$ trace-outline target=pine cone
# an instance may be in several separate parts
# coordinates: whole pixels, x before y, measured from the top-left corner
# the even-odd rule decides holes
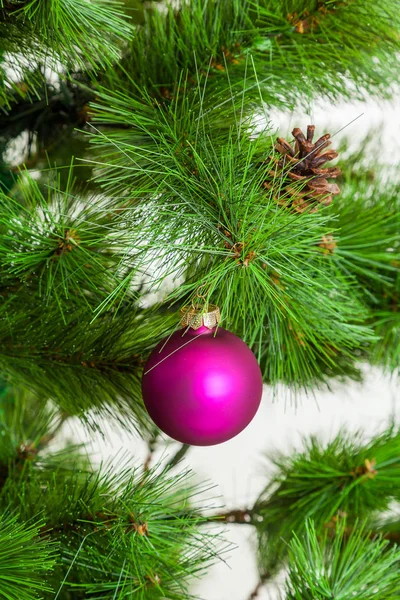
[[[282,206],[291,207],[297,212],[317,212],[319,204],[327,206],[332,202],[332,196],[340,193],[340,189],[336,184],[328,182],[328,178],[337,178],[341,172],[338,167],[321,168],[325,163],[337,157],[338,153],[333,150],[323,151],[331,144],[329,132],[313,143],[315,126],[311,125],[307,127],[307,138],[299,128],[295,128],[292,133],[295,139],[294,149],[284,138],[278,138],[274,148],[281,156],[275,155],[269,158],[276,164],[275,169],[269,169],[263,187],[267,189],[273,189],[279,186],[279,190],[275,200]],[[293,185],[293,182],[303,182],[304,185]]]

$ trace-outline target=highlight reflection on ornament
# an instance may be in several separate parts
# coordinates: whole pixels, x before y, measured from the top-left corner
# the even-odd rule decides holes
[[[150,356],[144,368],[142,384],[143,399],[150,416],[159,428],[173,438],[183,443],[202,446],[218,444],[227,441],[242,431],[254,417],[260,404],[262,393],[262,378],[259,366],[253,353],[241,339],[227,330],[216,326],[219,320],[219,308],[210,306],[208,312],[191,309],[184,310],[182,321],[185,327],[159,343]]]

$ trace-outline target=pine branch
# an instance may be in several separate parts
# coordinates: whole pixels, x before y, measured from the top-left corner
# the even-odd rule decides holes
[[[35,297],[31,313],[26,312],[27,307],[18,302],[8,303],[3,307],[4,325],[0,347],[0,364],[3,375],[16,385],[29,390],[37,397],[52,398],[64,412],[77,415],[94,427],[98,416],[107,415],[116,420],[125,428],[142,428],[145,432],[150,424],[141,399],[141,371],[144,360],[155,340],[164,337],[176,321],[176,317],[163,315],[154,317],[149,313],[139,313],[135,311],[119,312],[117,316],[111,313],[91,323],[92,315],[81,309],[69,308],[66,322],[61,316],[57,306],[50,307]],[[32,331],[35,331],[35,339],[32,345]]]
[[[398,198],[399,184],[397,174],[379,161],[380,151],[379,132],[373,129],[364,139],[359,149],[347,154],[340,164],[344,172],[341,196],[337,198],[336,206],[339,229],[337,234],[321,245],[324,253],[329,254],[341,270],[355,278],[366,303],[371,311],[371,321],[379,338],[372,345],[368,354],[369,360],[383,366],[392,372],[399,369],[398,307],[399,283],[399,243],[398,236],[400,219]]]
[[[115,461],[94,469],[84,447],[64,443],[56,452],[50,443],[59,425],[58,414],[44,405],[39,412],[31,397],[16,394],[12,388],[3,387],[0,396],[0,465],[7,473],[0,490],[0,511],[17,515],[10,520],[4,514],[0,526],[0,544],[5,572],[0,581],[0,595],[7,584],[11,600],[34,598],[35,590],[41,591],[40,598],[53,599],[55,593],[61,599],[81,599],[93,593],[107,599],[122,594],[152,600],[168,597],[174,600],[189,600],[188,584],[191,577],[200,575],[215,559],[217,548],[223,551],[224,545],[218,532],[200,530],[205,521],[196,506],[207,487],[193,484],[187,471],[172,476],[168,470],[161,470],[159,465],[146,471],[133,467],[131,456],[117,456],[119,468],[115,471]],[[36,410],[37,420],[31,417]]]
[[[263,1],[257,2],[230,2],[197,0],[184,3],[176,10],[170,6],[166,12],[150,11],[144,26],[139,28],[130,53],[125,56],[119,69],[111,69],[97,89],[97,101],[92,104],[94,121],[99,125],[112,123],[121,130],[92,138],[107,158],[102,161],[102,172],[97,181],[107,185],[115,184],[122,194],[137,187],[143,190],[140,175],[149,174],[157,183],[162,169],[176,168],[175,161],[153,162],[153,153],[157,154],[159,138],[172,144],[177,154],[185,154],[187,165],[191,166],[189,143],[191,139],[187,117],[190,110],[197,114],[196,131],[202,128],[205,114],[210,125],[209,136],[218,144],[223,129],[223,143],[227,142],[230,129],[243,129],[243,117],[253,114],[263,99],[270,105],[292,106],[302,98],[306,102],[318,92],[335,99],[340,94],[354,97],[357,93],[348,84],[348,78],[354,79],[360,96],[366,88],[369,94],[387,95],[391,81],[395,80],[397,69],[395,56],[400,25],[398,18],[398,0],[387,3],[366,3],[361,0],[333,3]],[[318,16],[318,26],[309,28],[300,33],[292,22],[294,13],[311,17],[315,11]],[[136,174],[137,184],[128,177],[129,172]],[[176,139],[171,140],[172,129]]]
[[[295,534],[289,546],[289,570],[286,588],[286,599],[291,600],[315,600],[338,597],[346,600],[359,596],[366,600],[374,598],[384,600],[395,597],[400,591],[400,583],[397,573],[400,556],[400,552],[398,548],[387,549],[388,543],[378,537],[371,541],[366,534],[365,527],[359,525],[347,539],[344,535],[344,523],[338,524],[335,537],[331,541],[326,534],[320,539],[312,522],[306,522],[305,534],[301,536]]]
[[[47,402],[45,398],[28,393],[19,387],[13,387],[4,382],[2,386],[0,401],[1,412],[0,425],[0,490],[9,485],[8,478],[23,473],[29,464],[38,464],[40,469],[45,467],[41,461],[41,456],[46,453],[47,448],[56,437],[67,419],[68,415],[58,410]]]
[[[269,104],[291,107],[301,99],[306,101],[318,92],[330,97],[362,95],[365,89],[380,96],[388,97],[390,84],[397,80],[397,62],[399,21],[398,12],[398,0],[370,2],[359,0],[341,1],[289,0],[260,0],[256,2],[191,0],[181,2],[178,7],[168,5],[166,11],[147,11],[145,24],[139,28],[118,70],[109,71],[106,87],[120,91],[129,89],[130,96],[136,96],[139,89],[146,89],[149,94],[168,104],[181,93],[187,82],[196,87],[204,76],[209,82],[207,93],[214,93],[224,85],[224,73],[228,71],[233,89],[243,90],[243,80],[252,79],[249,83],[256,83],[257,79],[248,72],[249,55],[261,82],[261,96]],[[356,91],[347,85],[349,78],[355,83]],[[255,98],[259,98],[259,90],[255,89]]]
[[[5,149],[11,141],[21,135],[23,131],[28,131],[30,136],[35,138],[35,152],[40,155],[44,151],[50,152],[53,147],[61,144],[67,144],[68,136],[72,136],[73,128],[84,126],[88,118],[88,101],[94,98],[94,94],[91,90],[83,88],[83,83],[87,78],[84,73],[74,73],[72,79],[62,78],[56,83],[45,82],[45,65],[37,67],[37,80],[42,82],[31,89],[25,84],[24,88],[9,94],[9,106],[7,112],[0,113],[0,139],[4,141]],[[27,167],[32,168],[32,157],[29,151],[25,163]],[[68,157],[68,163],[71,163],[71,153]],[[79,151],[83,151],[83,144]]]
[[[56,173],[43,191],[33,179],[28,176],[20,187],[21,202],[1,192],[0,225],[0,256],[3,274],[2,286],[7,286],[7,277],[15,289],[18,281],[32,285],[32,279],[35,287],[44,298],[52,298],[62,306],[62,300],[80,294],[87,304],[95,306],[118,285],[114,274],[118,267],[123,272],[123,247],[124,241],[120,215],[113,210],[112,202],[96,197],[75,197],[71,167],[65,189],[61,189]]]
[[[0,363],[3,375],[37,393],[56,400],[66,413],[82,415],[91,408],[97,413],[106,411],[117,414],[125,426],[147,422],[141,400],[140,387],[141,364],[158,333],[166,335],[175,321],[174,317],[159,316],[145,321],[141,312],[134,308],[131,282],[136,271],[132,261],[128,267],[124,237],[130,235],[126,225],[126,217],[118,211],[110,200],[76,197],[68,180],[66,190],[61,190],[58,184],[45,195],[36,182],[28,178],[22,190],[22,203],[3,194],[0,212],[0,247],[2,286]],[[93,311],[107,297],[107,311],[93,324]],[[115,301],[119,309],[117,319],[113,307]],[[116,287],[119,297],[113,295]]]
[[[133,34],[112,1],[0,0],[0,52],[4,85],[0,105],[14,108],[7,136],[28,121],[31,132],[52,128],[53,119],[39,120],[63,109],[71,91],[70,117],[83,125],[93,117],[93,180],[104,189],[104,196],[74,190],[71,170],[63,187],[60,174],[45,187],[23,173],[11,194],[0,194],[0,370],[15,389],[0,388],[0,509],[18,515],[13,522],[0,521],[0,553],[9,557],[11,599],[26,600],[35,594],[58,599],[137,597],[143,600],[189,600],[189,578],[198,575],[215,559],[219,536],[201,528],[203,524],[239,523],[256,527],[260,541],[261,582],[273,575],[289,554],[288,600],[334,597],[389,598],[400,592],[396,570],[400,556],[389,544],[398,542],[398,523],[376,523],[392,501],[400,501],[400,434],[394,427],[368,442],[342,431],[326,448],[313,438],[300,453],[274,460],[278,472],[253,507],[202,517],[193,504],[199,489],[169,471],[189,449],[183,445],[163,472],[150,467],[155,439],[144,410],[140,392],[141,365],[154,344],[176,326],[176,317],[166,312],[165,301],[153,310],[137,308],[153,291],[175,308],[194,299],[201,285],[206,300],[221,304],[223,324],[243,337],[254,348],[268,382],[284,381],[296,388],[327,380],[330,376],[358,375],[355,360],[366,357],[396,369],[399,364],[398,310],[400,249],[398,187],[359,175],[344,176],[342,197],[327,207],[325,194],[317,213],[310,202],[317,177],[325,192],[333,192],[324,175],[339,175],[336,166],[316,173],[311,159],[305,178],[277,157],[268,129],[259,134],[252,119],[261,103],[289,107],[323,93],[327,98],[360,97],[367,91],[386,98],[398,73],[400,2],[349,0],[186,1],[162,11],[149,11],[129,47],[125,43]],[[149,455],[142,472],[128,463],[94,468],[81,447],[68,444],[55,453],[50,446],[67,415],[75,414],[99,428],[99,416],[116,415],[123,426],[141,428],[149,442]],[[45,59],[47,66],[59,58],[69,76],[76,67],[90,72],[91,86],[39,89],[44,70],[31,61]],[[358,525],[359,517],[381,527],[382,539]],[[18,85],[6,73],[11,63],[20,70]],[[97,93],[89,115],[85,99]],[[36,95],[40,99],[26,110],[26,101]],[[163,292],[166,281],[172,282],[172,293]],[[306,208],[297,202],[307,194]],[[62,410],[49,408],[49,398]]]
[[[45,516],[45,525],[40,533],[58,541],[60,545],[60,554],[52,585],[61,592],[60,598],[67,598],[72,593],[76,599],[88,594],[137,594],[144,598],[171,598],[175,600],[188,599],[187,584],[189,577],[201,573],[214,558],[214,534],[200,532],[201,517],[188,507],[188,499],[199,492],[186,483],[184,491],[181,486],[183,475],[173,477],[152,471],[143,476],[128,466],[116,477],[108,467],[98,474],[62,470],[62,462],[49,479],[38,472],[25,472],[23,481],[16,480],[3,491],[3,502],[13,505],[19,501],[17,494],[23,489],[24,508],[22,518],[27,518],[30,512],[40,510]],[[46,492],[44,497],[41,491],[45,485]],[[24,483],[29,476],[29,486]]]
[[[127,227],[130,222],[120,209],[120,204],[104,198],[75,196],[69,179],[66,189],[61,189],[58,182],[43,191],[36,182],[28,178],[20,182],[21,201],[3,194],[0,211],[1,313],[0,363],[3,376],[39,395],[56,400],[65,412],[82,416],[91,408],[94,414],[114,414],[127,427],[142,425],[147,428],[148,423],[141,399],[140,384],[141,365],[157,336],[167,334],[176,321],[173,315],[152,316],[150,311],[139,311],[132,303],[141,288],[138,282],[135,293],[132,283],[136,270],[126,248],[130,233]],[[93,322],[93,312],[107,298],[107,305],[100,318]]]
[[[99,131],[93,139],[100,152],[112,148],[101,168],[99,184],[125,190],[128,178],[133,187],[129,194],[136,200],[124,205],[139,224],[141,217],[140,201],[146,204],[146,217],[142,219],[136,248],[140,245],[137,261],[141,269],[156,272],[151,284],[158,287],[165,277],[185,277],[185,282],[170,297],[175,301],[191,299],[200,285],[209,290],[208,299],[225,306],[226,325],[242,335],[254,349],[262,365],[266,380],[272,383],[282,380],[297,387],[324,382],[333,377],[361,378],[354,360],[355,354],[365,357],[376,348],[385,348],[371,332],[359,325],[372,325],[374,310],[380,319],[380,298],[393,288],[398,268],[399,226],[399,208],[396,185],[383,187],[379,179],[361,182],[359,176],[345,180],[342,196],[335,199],[329,208],[316,214],[306,211],[302,220],[285,211],[274,211],[274,200],[288,204],[304,194],[304,184],[289,179],[291,186],[286,185],[286,166],[278,170],[268,136],[251,139],[246,124],[237,122],[237,128],[229,133],[218,123],[228,110],[243,114],[248,99],[231,97],[235,107],[205,110],[201,92],[197,100],[190,101],[186,92],[169,106],[156,104],[148,97],[139,102],[121,93],[117,101],[107,92],[107,108],[96,116],[100,124],[113,113],[117,121],[131,124],[131,131],[106,134]],[[270,172],[275,173],[262,195],[260,190]],[[151,228],[145,226],[152,213]],[[162,265],[158,272],[149,265]],[[149,240],[146,249],[142,237]],[[130,113],[132,102],[136,109]]]
[[[56,545],[46,537],[38,536],[42,522],[37,520],[29,523],[19,523],[17,517],[4,512],[0,518],[0,547],[1,561],[0,594],[9,600],[31,600],[35,598],[43,598],[45,594],[50,594],[52,589],[48,582],[50,573],[53,569],[56,561]]]
[[[304,530],[306,519],[313,518],[318,533],[334,528],[338,518],[345,515],[349,526],[353,525],[357,519],[368,519],[375,513],[386,511],[391,501],[398,499],[398,486],[400,458],[399,446],[400,436],[396,429],[390,428],[385,432],[365,444],[360,433],[356,435],[342,431],[324,447],[315,437],[305,442],[305,450],[289,456],[278,456],[273,459],[277,472],[260,496],[252,510],[255,516],[253,521],[260,535],[260,559],[263,568],[274,571],[286,553],[286,546],[294,530],[299,536]]]
[[[389,371],[398,373],[400,364],[400,337],[399,335],[400,319],[398,311],[398,292],[396,292],[393,298],[394,301],[389,310],[375,311],[375,323],[376,331],[380,338],[379,342],[374,346],[371,359],[378,364],[386,367]]]
[[[100,184],[109,182],[122,191],[128,178],[133,188],[126,211],[137,225],[137,242],[132,229],[132,252],[141,271],[153,274],[150,284],[157,289],[167,276],[174,279],[184,276],[186,281],[168,297],[176,303],[193,299],[199,286],[207,290],[207,300],[220,305],[226,326],[241,335],[251,346],[262,364],[266,380],[274,384],[281,379],[295,387],[306,386],[330,375],[345,372],[357,376],[353,367],[354,349],[361,348],[374,339],[364,322],[369,318],[352,279],[321,253],[320,242],[335,229],[334,217],[324,212],[295,214],[276,205],[275,199],[282,187],[282,177],[277,175],[268,191],[262,185],[274,162],[267,159],[271,152],[271,139],[266,135],[254,139],[245,125],[237,123],[238,130],[227,132],[224,128],[218,129],[219,111],[204,112],[201,101],[192,105],[190,113],[177,102],[164,110],[148,102],[146,118],[139,112],[130,112],[131,99],[121,95],[114,112],[132,123],[132,131],[112,136],[99,132],[95,143],[115,146],[98,180]]]
[[[121,51],[121,45],[132,37],[133,30],[121,9],[121,3],[114,0],[73,0],[28,0],[21,2],[0,1],[0,55],[6,52],[5,63],[1,71],[5,84],[0,93],[0,107],[7,108],[10,99],[15,95],[22,97],[28,92],[32,98],[36,95],[35,87],[43,82],[38,70],[27,67],[39,62],[56,69],[56,62],[60,61],[66,69],[98,69],[118,59]],[[22,82],[12,80],[16,73],[20,73]]]
[[[377,335],[377,341],[372,344],[367,357],[374,363],[382,365],[390,371],[398,371],[400,364],[400,341],[398,333],[399,318],[398,313],[398,301],[400,290],[400,249],[398,237],[400,221],[400,215],[398,199],[398,185],[385,185],[378,179],[374,186],[362,181],[357,187],[359,197],[354,199],[355,186],[349,186],[339,204],[340,232],[331,257],[344,273],[351,274],[356,280],[360,290],[371,313],[370,321]],[[352,203],[348,202],[351,193]]]

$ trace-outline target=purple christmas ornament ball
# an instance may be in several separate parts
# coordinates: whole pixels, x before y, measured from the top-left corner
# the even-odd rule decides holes
[[[142,384],[143,399],[149,415],[158,427],[171,437],[183,443],[200,446],[214,445],[227,441],[242,431],[254,417],[260,404],[262,393],[262,376],[257,360],[247,345],[237,336],[222,328],[214,329],[202,325],[195,329],[182,329],[175,332],[170,338],[160,342],[151,354],[144,368]]]

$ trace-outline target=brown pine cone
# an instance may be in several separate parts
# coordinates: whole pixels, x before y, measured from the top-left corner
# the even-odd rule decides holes
[[[292,133],[295,139],[294,147],[282,138],[278,138],[275,147],[276,153],[269,158],[275,163],[275,168],[267,170],[267,177],[262,186],[267,189],[279,188],[275,198],[279,205],[292,208],[297,212],[317,212],[319,204],[327,206],[332,202],[332,196],[341,193],[337,184],[328,182],[328,178],[337,178],[341,172],[338,167],[321,168],[325,163],[337,157],[338,153],[333,150],[323,151],[331,144],[329,132],[313,143],[315,126],[311,125],[307,128],[307,138],[299,128],[295,128]],[[300,181],[304,185],[297,185]]]

